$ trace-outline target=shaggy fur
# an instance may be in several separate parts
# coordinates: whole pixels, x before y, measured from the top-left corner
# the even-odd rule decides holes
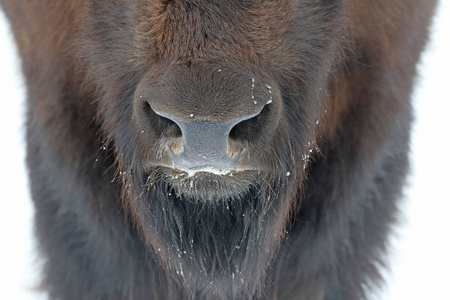
[[[32,194],[36,209],[35,228],[45,260],[42,285],[52,299],[310,299],[364,299],[369,291],[381,284],[379,269],[383,266],[388,235],[397,215],[397,204],[408,168],[408,148],[411,117],[410,96],[417,64],[436,2],[428,0],[343,0],[337,1],[293,0],[208,1],[204,0],[71,0],[63,1],[0,0],[11,22],[28,86],[27,156]],[[239,123],[230,131],[226,153],[238,161],[234,172],[223,175],[202,172],[192,176],[174,168],[173,156],[184,152],[183,132],[174,122],[162,116],[171,115],[184,122],[205,122],[228,123],[247,115],[255,116]]]

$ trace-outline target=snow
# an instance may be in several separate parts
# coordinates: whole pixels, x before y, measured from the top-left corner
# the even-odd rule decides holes
[[[373,298],[388,300],[421,299],[450,299],[447,285],[449,277],[450,263],[450,198],[447,186],[450,182],[450,160],[447,155],[450,151],[450,97],[446,89],[449,85],[450,55],[450,1],[441,1],[438,17],[432,30],[432,38],[419,69],[422,76],[418,79],[414,97],[416,120],[413,134],[412,157],[413,171],[406,189],[402,210],[405,214],[392,241],[391,272],[386,272],[388,285]],[[25,88],[20,73],[17,56],[3,14],[0,15],[0,90],[3,94],[0,115],[1,156],[3,160],[3,171],[0,176],[0,189],[2,193],[2,208],[0,212],[0,234],[2,241],[0,260],[0,299],[28,300],[45,299],[45,295],[36,292],[39,264],[32,232],[32,220],[33,210],[30,199],[24,162],[23,123]]]
[[[251,93],[251,97],[253,101],[254,104],[258,104],[257,103],[255,100],[254,92],[255,84],[255,80],[256,79],[252,78],[252,82]]]
[[[195,169],[185,169],[187,170],[182,169],[180,170],[187,173],[187,176],[188,178],[193,176],[198,173],[201,172],[209,173],[217,175],[228,175],[232,174],[232,170],[223,170],[215,168],[211,166],[205,166]]]

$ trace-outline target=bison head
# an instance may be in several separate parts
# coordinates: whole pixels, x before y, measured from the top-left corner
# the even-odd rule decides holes
[[[114,150],[117,164],[117,176],[122,179],[123,202],[130,218],[139,229],[151,259],[158,259],[173,279],[188,290],[216,296],[251,297],[260,290],[267,271],[281,241],[292,210],[298,206],[309,158],[315,152],[324,110],[324,97],[330,72],[342,48],[340,24],[344,24],[340,1],[264,1],[156,1],[92,1],[86,9],[87,20],[79,34],[83,35],[80,54],[85,62],[87,80],[99,93],[98,110],[105,139]]]

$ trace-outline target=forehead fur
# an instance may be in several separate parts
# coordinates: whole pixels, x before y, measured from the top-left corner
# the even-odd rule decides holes
[[[264,56],[283,45],[283,38],[290,35],[285,33],[291,27],[288,23],[293,10],[290,1],[217,1],[184,1],[180,0],[166,1],[156,0],[158,1],[143,1],[138,4],[136,14],[137,18],[135,36],[138,45],[151,59],[173,57],[179,59],[201,59],[208,55],[225,56],[235,59],[244,55],[246,61],[258,62]]]

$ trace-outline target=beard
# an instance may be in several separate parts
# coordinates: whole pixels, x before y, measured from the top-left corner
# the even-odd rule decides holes
[[[217,175],[206,173],[199,173],[191,177],[166,168],[156,167],[144,176],[129,175],[135,195],[124,199],[133,199],[128,205],[134,220],[141,232],[143,241],[150,253],[158,259],[170,278],[186,291],[191,298],[251,298],[262,291],[263,282],[268,268],[278,249],[288,217],[292,198],[296,196],[296,191],[289,190],[296,177],[293,173],[291,177],[282,176],[268,177],[261,172],[238,172],[233,174]],[[196,294],[189,294],[189,291],[197,291]]]

